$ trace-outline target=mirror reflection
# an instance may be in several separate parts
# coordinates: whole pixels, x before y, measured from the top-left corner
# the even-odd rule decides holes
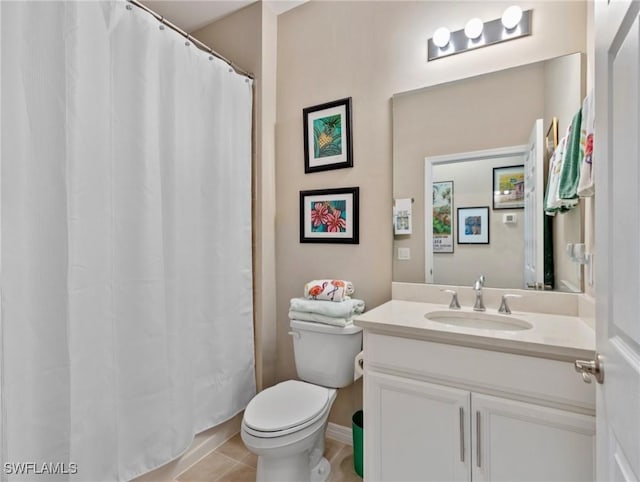
[[[535,165],[532,150],[539,149],[539,171],[543,171],[549,155],[544,143],[553,143],[552,121],[556,117],[561,136],[579,109],[584,95],[584,68],[581,54],[574,54],[519,67],[394,95],[393,100],[393,189],[396,205],[410,210],[410,229],[394,229],[393,280],[397,281],[460,285],[470,285],[481,273],[486,276],[486,287],[509,288],[551,288],[562,291],[582,291],[582,269],[566,253],[567,243],[582,243],[582,206],[550,218],[542,213],[541,203],[544,188],[527,193],[528,205],[524,206],[523,179],[525,164]],[[532,239],[536,239],[542,256],[548,260],[537,265],[539,284],[531,271]],[[539,184],[546,183],[546,173],[541,173]]]

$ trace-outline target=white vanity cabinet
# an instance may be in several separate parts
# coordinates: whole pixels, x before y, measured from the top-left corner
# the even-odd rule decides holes
[[[549,359],[380,334],[364,329],[364,473],[366,481],[579,481],[594,480],[595,391],[593,385],[585,384],[568,360]]]

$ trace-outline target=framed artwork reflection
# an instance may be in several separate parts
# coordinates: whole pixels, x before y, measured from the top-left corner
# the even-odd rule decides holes
[[[433,253],[454,253],[454,245],[453,238],[454,234],[453,227],[453,181],[432,182],[433,212],[432,218],[433,222]]]
[[[493,168],[493,210],[504,209],[524,209],[524,165],[509,166]]]
[[[470,207],[457,209],[457,232],[458,230],[457,240],[458,244],[489,244],[490,240],[489,233],[489,206],[484,207]]]

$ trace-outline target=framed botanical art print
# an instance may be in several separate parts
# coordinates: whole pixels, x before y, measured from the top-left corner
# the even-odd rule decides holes
[[[342,168],[353,167],[351,123],[351,97],[303,109],[304,145],[305,173],[309,173]]]
[[[489,244],[489,206],[485,207],[479,207],[457,208],[457,218],[458,244]]]
[[[433,182],[433,217],[433,253],[454,253],[453,230],[453,181],[444,181],[442,182]]]
[[[300,243],[326,243],[359,244],[359,187],[354,187],[344,188],[300,191]]]
[[[493,210],[504,209],[524,209],[524,165],[514,165],[516,166],[499,167],[493,168]]]

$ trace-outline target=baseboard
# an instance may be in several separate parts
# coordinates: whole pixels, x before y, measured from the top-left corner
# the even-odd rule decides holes
[[[196,435],[192,444],[183,455],[175,460],[156,469],[132,480],[132,482],[174,482],[179,475],[198,462],[240,431],[240,429],[243,411],[226,422]]]
[[[326,437],[348,445],[353,445],[352,432],[351,428],[339,425],[329,422],[328,427],[326,433]]]

